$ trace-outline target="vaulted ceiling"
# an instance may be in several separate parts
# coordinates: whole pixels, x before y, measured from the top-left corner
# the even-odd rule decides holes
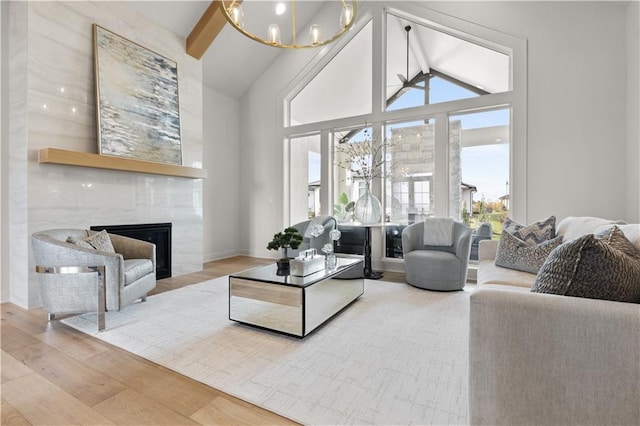
[[[387,95],[391,96],[402,85],[396,76],[406,74],[406,37],[405,26],[411,23],[409,79],[421,71],[426,74],[432,68],[473,86],[493,93],[508,90],[509,78],[509,56],[483,47],[471,41],[390,15],[387,25],[388,33],[387,55]],[[241,97],[259,76],[275,60],[282,50],[257,43],[244,36],[226,24],[202,56],[204,85],[236,98]],[[167,28],[186,39],[210,5],[211,0],[177,1],[132,1],[126,3],[155,23]],[[274,1],[244,0],[245,18],[246,27],[261,26],[266,28],[274,16]],[[298,6],[296,11],[299,27],[305,26],[326,2],[304,0],[304,7]],[[360,61],[359,57],[354,57],[353,61]]]

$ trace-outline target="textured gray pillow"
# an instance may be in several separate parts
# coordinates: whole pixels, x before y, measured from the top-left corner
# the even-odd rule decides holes
[[[508,268],[536,274],[539,270],[552,250],[559,246],[562,242],[561,236],[532,246],[519,239],[507,231],[503,231],[499,243],[496,255],[495,264],[502,267]]]
[[[636,303],[640,303],[640,252],[629,242],[621,231],[615,227],[608,237],[600,239],[592,234],[588,234],[569,241],[556,248],[549,256],[539,271],[531,292],[546,293],[597,299]]]
[[[103,230],[93,235],[83,239],[77,239],[71,236],[67,238],[66,242],[74,244],[84,248],[94,249],[100,251],[112,253],[115,253],[115,250],[110,239],[106,230]]]
[[[556,216],[550,216],[549,218],[535,222],[525,226],[517,222],[510,218],[506,219],[502,229],[510,233],[530,246],[534,246],[555,237],[555,230]]]
[[[69,236],[66,241],[66,242],[71,243],[80,247],[91,249],[95,250],[96,249],[87,242],[81,239],[77,239],[73,237]]]
[[[115,250],[110,239],[105,229],[101,231],[92,235],[85,239],[86,243],[87,242],[97,250],[100,251],[112,253],[115,253]]]

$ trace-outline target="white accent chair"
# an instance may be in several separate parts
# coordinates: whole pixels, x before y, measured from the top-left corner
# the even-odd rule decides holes
[[[42,271],[49,269],[59,271],[61,267],[93,267],[104,266],[104,270],[106,310],[119,310],[139,299],[146,300],[147,293],[156,286],[156,267],[155,244],[114,234],[108,234],[116,253],[105,252],[83,247],[67,242],[68,237],[83,239],[97,232],[78,229],[54,229],[33,233],[32,238],[32,246],[36,268]],[[85,312],[98,310],[98,291],[95,274],[79,273],[38,273],[42,303],[49,314],[49,318],[53,319],[55,314],[65,314]]]

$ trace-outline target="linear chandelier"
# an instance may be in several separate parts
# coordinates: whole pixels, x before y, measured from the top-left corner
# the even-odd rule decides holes
[[[308,43],[299,43],[297,39],[296,14],[296,4],[295,0],[289,0],[290,7],[291,25],[292,31],[290,44],[282,43],[282,39],[279,25],[271,23],[265,30],[265,38],[261,37],[247,30],[244,25],[244,12],[241,4],[243,0],[219,0],[225,19],[239,32],[253,40],[263,44],[275,47],[293,49],[297,49],[318,47],[326,45],[336,40],[344,34],[354,24],[357,11],[357,0],[339,0],[342,7],[339,17],[336,17],[339,23],[338,32],[329,38],[323,38],[321,26],[317,24],[311,24],[309,28]],[[283,14],[287,7],[283,1],[276,6],[276,14]]]

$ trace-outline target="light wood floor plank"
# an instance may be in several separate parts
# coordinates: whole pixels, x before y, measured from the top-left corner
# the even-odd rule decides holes
[[[96,339],[86,339],[84,334],[74,329],[65,326],[60,328],[54,333],[46,332],[34,336],[40,341],[55,348],[73,358],[80,361],[84,360],[95,355],[109,350],[109,345]]]
[[[21,413],[17,410],[7,402],[3,398],[1,404],[1,409],[0,407],[1,415],[0,424],[8,426],[13,426],[32,425],[20,414]]]
[[[130,388],[93,407],[99,412],[113,421],[117,424],[156,425],[181,425],[198,424],[187,417],[179,414],[168,407]]]
[[[120,382],[148,397],[170,407],[175,411],[188,417],[222,393],[210,387],[178,374],[172,374],[170,370],[134,355],[113,356],[113,352],[98,354],[87,361],[97,370],[109,375]]]
[[[47,317],[46,312],[42,309],[31,309],[29,310],[21,309],[9,303],[0,305],[0,310],[2,318],[2,324],[8,324],[21,330],[30,335],[35,335],[49,330],[54,323],[47,322]]]
[[[36,338],[13,326],[3,322],[1,330],[2,336],[0,344],[1,348],[6,351],[18,348],[28,347],[39,342]]]
[[[233,401],[226,398],[215,398],[212,402],[191,416],[192,419],[203,425],[227,425],[231,424],[238,425],[296,425],[297,423],[273,413],[264,410],[258,411],[250,404],[239,400]]]
[[[104,374],[88,367],[56,349],[44,343],[40,343],[23,348],[8,351],[11,355],[49,381],[91,407],[126,389],[124,385]]]
[[[110,420],[94,410],[37,374],[32,374],[2,384],[2,397],[30,423],[36,425],[100,425],[113,424]]]
[[[3,350],[0,354],[0,359],[1,379],[2,383],[22,377],[32,373],[33,371],[28,367],[22,363],[5,351]]]

